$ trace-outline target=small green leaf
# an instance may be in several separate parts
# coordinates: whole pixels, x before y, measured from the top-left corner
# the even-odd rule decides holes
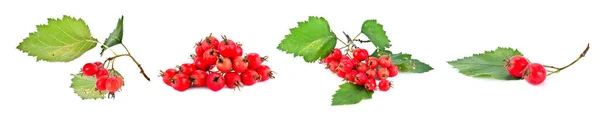
[[[396,54],[392,54],[391,59],[392,57],[392,63],[397,66],[398,66],[401,72],[420,73],[424,73],[433,70],[433,68],[429,65],[422,62],[416,59],[413,59],[411,54],[403,53],[400,53]]]
[[[475,54],[470,57],[464,57],[464,58],[447,62],[455,68],[459,69],[459,72],[465,75],[475,77],[487,78],[491,78],[501,80],[518,80],[519,78],[512,77],[504,67],[506,64],[504,60],[508,60],[511,56],[522,55],[517,49],[499,47],[493,51],[486,51],[483,53]]]
[[[338,86],[340,87],[333,96],[332,101],[332,106],[343,105],[349,105],[358,103],[364,99],[371,99],[372,97],[373,92],[371,91],[367,91],[363,86],[359,86],[351,83],[345,83],[341,85]]]
[[[104,99],[105,97],[106,92],[102,92],[97,90],[95,86],[96,80],[97,79],[93,76],[86,76],[81,73],[77,73],[79,74],[74,74],[72,79],[72,83],[70,87],[73,88],[75,93],[83,99]]]
[[[365,34],[369,39],[377,48],[381,49],[385,49],[390,47],[391,46],[390,41],[387,36],[385,31],[384,30],[382,25],[377,22],[377,20],[367,20],[363,23],[361,33]]]
[[[65,15],[62,19],[56,19],[48,18],[48,24],[42,25],[37,25],[37,32],[30,33],[28,37],[23,40],[17,47],[17,49],[28,54],[30,56],[36,57],[37,61],[43,60],[49,62],[69,62],[79,57],[83,54],[96,46],[97,39],[93,38],[90,32],[89,28],[83,20],[70,17]]]
[[[285,36],[285,37],[276,48],[287,53],[292,54],[296,57],[298,56],[302,56],[305,62],[312,63],[319,59],[327,56],[336,45],[337,38],[335,34],[331,32],[330,27],[327,20],[321,17],[317,17],[311,16],[308,21],[298,22],[298,27],[290,29],[291,33]]]
[[[378,58],[382,55],[388,55],[388,56],[392,55],[392,52],[388,50],[384,49],[376,49],[370,56]]]
[[[106,47],[102,46],[101,49],[102,47],[101,55],[103,54],[106,49],[111,47],[122,43],[123,33],[123,22],[124,16],[122,16],[118,21],[116,28],[113,31],[105,41],[103,44],[104,45],[108,46]]]

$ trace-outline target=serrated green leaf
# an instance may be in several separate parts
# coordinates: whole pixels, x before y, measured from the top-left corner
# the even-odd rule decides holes
[[[366,99],[371,99],[372,97],[373,91],[367,91],[364,87],[360,86],[350,83],[345,83],[341,85],[338,86],[340,87],[333,96],[332,101],[332,106],[343,105],[349,105],[358,103],[363,100]]]
[[[516,78],[510,75],[506,69],[504,68],[505,64],[506,64],[504,60],[508,60],[511,56],[522,55],[517,49],[499,47],[492,51],[486,51],[483,53],[475,54],[470,57],[464,57],[464,58],[447,62],[455,68],[459,69],[459,72],[465,75],[474,77],[487,78],[491,78],[501,80],[517,80],[520,78]]]
[[[81,73],[77,73],[79,74],[74,74],[72,80],[71,78],[72,83],[70,87],[73,88],[75,93],[83,99],[104,99],[105,97],[106,92],[102,92],[97,90],[95,86],[96,80],[97,79],[93,76],[86,76]]]
[[[392,55],[392,52],[388,50],[384,49],[376,49],[370,56],[378,58],[382,55],[388,55],[388,56]]]
[[[416,59],[413,59],[411,54],[401,53],[397,53],[399,54],[392,54],[391,59],[392,57],[392,63],[397,66],[398,66],[401,72],[420,73],[424,73],[433,70],[433,68],[429,65],[422,62]]]
[[[122,43],[123,33],[123,22],[124,16],[122,16],[118,21],[116,28],[113,31],[105,41],[103,44],[104,45],[107,47],[101,46],[102,50],[100,54],[102,55],[106,49],[111,47]]]
[[[83,54],[96,46],[97,39],[93,38],[90,32],[89,28],[83,20],[70,17],[65,15],[62,19],[56,19],[48,18],[48,24],[41,25],[37,25],[37,31],[29,34],[29,36],[22,41],[17,47],[17,49],[23,52],[28,53],[28,56],[36,57],[36,62],[41,60],[49,62],[69,62],[79,57]]]
[[[285,36],[285,38],[280,43],[277,48],[278,49],[285,52],[289,54],[293,54],[295,57],[299,56],[303,57],[304,61],[310,63],[314,62],[319,59],[326,57],[335,46],[337,39],[336,35],[331,31],[327,20],[321,17],[317,17],[311,16],[308,21],[298,22],[298,27],[290,29],[291,33]]]
[[[381,49],[385,49],[390,47],[391,46],[390,41],[387,36],[385,31],[384,30],[382,25],[377,22],[377,20],[365,20],[367,21],[363,22],[361,33],[362,33],[369,38],[369,39],[377,48]]]

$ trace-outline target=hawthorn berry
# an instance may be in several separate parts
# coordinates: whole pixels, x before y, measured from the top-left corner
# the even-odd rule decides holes
[[[377,72],[373,69],[368,69],[370,70],[366,71],[366,76],[367,74],[368,79],[374,79],[378,76]]]
[[[331,55],[330,55],[326,57],[321,59],[321,64],[324,64],[322,63],[327,64],[333,60],[335,60],[331,58]]]
[[[327,67],[331,72],[336,73],[338,70],[338,66],[341,64],[337,61],[334,60],[332,61],[329,63],[328,63]]]
[[[380,80],[384,80],[388,78],[389,76],[389,72],[387,68],[379,68],[377,71],[377,76]]]
[[[192,85],[197,87],[204,86],[205,86],[207,80],[206,80],[208,77],[208,73],[206,71],[200,70],[196,70],[190,75],[191,83]]]
[[[266,60],[266,59],[262,57],[261,58],[259,54],[255,53],[250,53],[246,55],[246,59],[247,58],[249,63],[248,66],[249,69],[255,69],[259,67],[262,63],[262,62]]]
[[[236,52],[237,44],[231,40],[228,39],[223,36],[223,41],[220,42],[218,48],[217,48],[219,52],[220,52],[222,56],[227,58],[232,57],[236,55]]]
[[[216,66],[214,65],[212,65],[205,63],[204,64],[200,58],[196,58],[195,60],[194,58],[194,64],[196,67],[198,69],[206,71],[210,70]]]
[[[353,70],[354,66],[352,62],[350,61],[352,60],[343,60],[345,61],[341,61],[337,68],[339,71],[346,72],[351,72],[349,71]]]
[[[330,55],[330,58],[334,60],[338,60],[342,57],[342,53],[340,49],[338,48],[336,48],[332,50],[329,55]]]
[[[184,91],[190,88],[191,87],[191,83],[189,77],[188,78],[187,74],[181,73],[179,73],[173,76],[174,80],[172,84],[172,87],[176,90],[182,92],[180,91]]]
[[[254,85],[258,80],[259,82],[261,78],[260,75],[254,70],[251,69],[247,70],[241,74],[242,83],[246,86],[250,86]]]
[[[86,63],[82,68],[82,73],[87,76],[94,76],[92,75],[96,74],[98,67],[93,63]]]
[[[544,82],[546,78],[546,70],[544,66],[538,63],[531,63],[533,64],[529,64],[525,69],[523,73],[523,77],[526,81],[532,85],[538,85]]]
[[[380,80],[378,86],[380,91],[387,91],[391,88],[391,84],[389,80]]]
[[[370,57],[367,59],[367,63],[366,63],[369,68],[374,69],[378,67],[379,66],[378,63],[378,59],[374,57]]]
[[[94,62],[95,65],[99,67],[103,66],[102,65],[102,62]]]
[[[381,55],[379,59],[379,65],[385,68],[390,67],[392,64],[392,59],[388,56],[390,55]]]
[[[226,58],[222,56],[221,55],[217,61],[216,66],[218,70],[224,73],[230,72],[232,69],[232,63],[230,59],[228,58]]]
[[[389,72],[389,77],[395,77],[399,72],[399,68],[397,66],[393,65],[387,68]]]
[[[202,58],[202,63],[206,64],[207,65],[212,65],[216,64],[216,62],[219,56],[219,52],[214,48],[209,48],[211,49],[206,50],[203,55]]]
[[[359,48],[355,48],[357,49],[354,49],[352,53],[354,58],[358,59],[360,61],[366,60],[367,59],[369,55],[368,56],[368,51],[365,49]]]
[[[523,70],[529,65],[529,61],[523,56],[511,56],[507,62],[506,60],[506,64],[505,67],[510,74],[514,77],[522,77],[523,75]]]
[[[354,84],[355,82],[355,84],[360,86],[364,85],[367,80],[369,80],[368,75],[367,77],[366,73],[361,73],[363,72],[359,73],[355,76]]]
[[[356,69],[358,72],[366,72],[369,68],[367,64],[363,62],[361,62],[357,64]]]
[[[163,79],[163,82],[168,85],[171,86],[173,82],[173,76],[179,72],[175,69],[171,69],[173,68],[169,69],[168,69],[163,72],[161,72],[161,75]]]
[[[230,72],[226,73],[224,77],[225,79],[225,85],[229,88],[236,88],[242,86],[241,80],[241,76],[238,73],[234,72]]]
[[[99,67],[95,75],[96,77],[105,76],[103,75],[108,75],[109,74],[108,70],[103,67]]]
[[[192,74],[192,72],[196,70],[195,64],[194,66],[192,63],[185,63],[183,64],[179,67],[179,70],[184,74],[188,75]]]
[[[95,84],[97,89],[100,91],[102,91],[106,90],[106,82],[108,78],[108,76],[104,75],[106,76],[103,76],[97,77],[96,84]]]
[[[248,68],[248,60],[241,56],[237,56],[235,57],[234,57],[232,62],[233,64],[233,68],[235,72],[241,73],[247,70]]]
[[[346,74],[346,72],[342,71],[337,71],[336,74],[338,77],[345,78]]]
[[[217,49],[219,45],[219,42],[216,37],[212,36],[210,36],[206,37],[203,41],[202,39],[200,46],[201,44],[202,49],[206,51],[210,49],[210,48],[214,48]]]
[[[350,60],[351,58],[346,55],[344,55],[337,61],[342,62],[340,61]]]
[[[217,91],[221,90],[225,85],[225,81],[221,74],[217,72],[213,72],[211,73],[210,73],[207,79],[207,81],[206,86],[211,90],[216,92]]]
[[[376,81],[373,79],[369,79],[365,81],[364,86],[366,90],[370,91],[374,91],[377,87]]]
[[[235,49],[234,54],[234,56],[242,56],[243,54],[243,47],[242,49],[241,45],[238,44]]]
[[[122,84],[120,81],[123,81],[118,79],[122,79],[120,77],[116,77],[112,76],[114,77],[108,77],[106,80],[106,90],[112,93],[116,92],[117,91],[121,88]]]
[[[357,74],[359,73],[355,70],[353,70],[351,71],[347,73],[346,72],[345,79],[351,82],[354,82]]]
[[[195,57],[197,58],[201,58],[201,57],[203,54],[205,50],[203,49],[200,43],[198,43],[197,45],[196,43],[195,50],[195,55],[200,57]]]
[[[273,73],[270,68],[270,67],[266,65],[263,65],[259,66],[256,70],[256,71],[260,76],[261,77],[260,80],[262,82],[266,81],[270,79],[274,78]]]

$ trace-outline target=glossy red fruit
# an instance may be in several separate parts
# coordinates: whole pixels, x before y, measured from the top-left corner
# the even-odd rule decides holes
[[[341,61],[337,68],[338,68],[339,71],[346,72],[351,72],[349,71],[353,70],[354,66],[352,62],[353,61],[348,60],[344,60],[346,61]]]
[[[246,58],[247,58],[249,63],[248,66],[249,69],[255,69],[259,67],[262,63],[262,62],[266,60],[266,59],[262,57],[261,58],[259,54],[255,53],[250,53],[248,54],[247,54]]]
[[[342,57],[342,53],[340,49],[338,48],[336,48],[332,50],[329,55],[330,55],[331,59],[336,60],[338,60]]]
[[[347,73],[342,71],[338,71],[337,70],[336,75],[341,78],[345,78],[346,74]]]
[[[178,73],[176,69],[171,69],[173,68],[169,69],[168,69],[163,72],[161,70],[161,77],[163,78],[163,82],[168,85],[171,86],[173,82],[173,76]]]
[[[368,75],[367,77],[366,73],[358,73],[355,77],[354,83],[357,85],[361,86],[364,85],[367,80],[369,80]]]
[[[209,36],[207,37],[201,41],[201,44],[200,44],[203,50],[206,50],[204,51],[211,49],[209,48],[213,48],[217,49],[219,45],[219,42],[216,37],[212,36]]]
[[[226,73],[224,77],[225,79],[225,83],[228,88],[237,88],[241,86],[243,86],[243,84],[241,82],[241,77],[238,73],[234,72],[228,72],[230,73]]]
[[[197,58],[201,58],[201,56],[203,56],[204,51],[205,51],[202,47],[200,43],[198,43],[197,45],[196,43],[195,50],[195,56],[197,56]]]
[[[196,68],[194,64],[190,63],[186,63],[182,64],[179,68],[179,70],[184,74],[188,75],[192,74],[192,72],[196,70]]]
[[[388,56],[390,55],[381,55],[379,59],[379,65],[385,68],[392,66],[392,59]]]
[[[334,60],[332,61],[329,63],[328,63],[327,67],[331,72],[336,73],[338,70],[339,62]]]
[[[367,59],[369,55],[368,56],[368,51],[365,49],[359,48],[357,48],[352,51],[353,57],[359,60],[360,61],[366,60]]]
[[[322,58],[320,63],[323,64],[327,64],[333,60],[330,55],[324,58]]]
[[[365,61],[367,62],[367,66],[372,69],[374,69],[378,67],[379,66],[378,63],[378,59],[374,57],[370,57]]]
[[[359,62],[356,66],[356,70],[359,72],[366,72],[369,68],[367,64],[363,62]]]
[[[210,73],[207,79],[207,81],[206,85],[210,90],[215,91],[215,92],[220,90],[225,87],[225,80],[221,74],[217,72],[212,72],[214,73]]]
[[[234,57],[232,61],[233,65],[233,68],[235,72],[240,73],[241,73],[247,70],[248,68],[248,60],[241,56],[238,56]]]
[[[378,86],[380,91],[388,91],[391,87],[392,85],[389,80],[380,80]]]
[[[210,70],[216,66],[214,65],[212,65],[205,63],[204,64],[200,58],[196,58],[195,60],[194,58],[194,65],[195,65],[197,69],[206,71]]]
[[[222,56],[227,58],[236,56],[236,51],[237,45],[234,41],[230,40],[223,36],[223,41],[220,42],[218,48],[217,48],[220,53]]]
[[[82,73],[87,76],[92,76],[96,74],[98,68],[95,64],[91,63],[86,63],[82,68]]]
[[[341,55],[343,56],[337,61],[340,62],[346,60],[350,60],[351,58],[345,55]]]
[[[103,67],[99,67],[95,75],[97,77],[104,76],[109,74],[108,70]]]
[[[202,63],[204,63],[208,65],[212,65],[216,64],[216,62],[218,58],[220,53],[214,48],[209,48],[211,49],[206,50],[203,55],[202,58]]]
[[[189,78],[187,74],[181,73],[175,74],[173,78],[174,80],[172,84],[172,86],[175,90],[180,91],[184,91],[190,88],[191,87],[191,83]]]
[[[247,70],[241,74],[242,83],[246,86],[250,86],[254,85],[257,81],[260,81],[260,75],[254,70],[250,69],[248,70]]]
[[[387,68],[387,69],[389,72],[389,77],[396,77],[394,76],[398,75],[399,71],[399,68],[397,66],[393,65]]]
[[[381,80],[386,80],[389,76],[389,72],[387,68],[379,68],[377,71],[377,77]]]
[[[263,65],[259,66],[256,70],[256,71],[260,76],[261,77],[260,80],[262,82],[266,81],[270,79],[274,78],[273,73],[273,72],[270,68],[270,67],[266,65]]]
[[[523,73],[523,77],[526,81],[532,85],[539,85],[545,81],[547,75],[546,74],[546,70],[544,66],[538,63],[530,63],[525,69]]]
[[[364,85],[365,89],[369,91],[373,91],[377,88],[377,84],[375,80],[373,79],[370,79],[366,80]]]
[[[102,65],[102,62],[94,62],[95,65],[99,67],[103,66]]]
[[[206,85],[206,81],[208,80],[206,80],[208,77],[208,73],[206,71],[200,70],[195,70],[190,76],[191,82],[192,80],[191,84],[194,86],[201,87],[199,86],[204,86]]]
[[[354,82],[355,79],[357,74],[359,73],[355,70],[353,70],[351,71],[347,73],[346,72],[345,79],[351,82]]]
[[[108,76],[104,75],[106,76],[101,76],[97,78],[96,83],[96,85],[95,83],[97,89],[100,91],[102,91],[106,90],[106,82],[108,78]]]
[[[518,77],[518,78],[523,76],[523,72],[525,69],[529,64],[529,62],[525,57],[521,56],[512,56],[506,63],[505,67],[510,74],[514,77]]]
[[[122,84],[123,83],[118,82],[121,80],[117,80],[122,78],[116,77],[112,76],[114,77],[108,77],[106,80],[106,90],[110,92],[114,92],[113,93],[117,91],[121,88]]]
[[[368,77],[368,79],[375,79],[378,75],[377,76],[377,71],[373,70],[375,69],[370,69],[368,70],[367,70],[366,74]]]
[[[243,54],[243,47],[242,49],[241,45],[238,44],[235,49],[234,57],[237,56],[242,56]]]
[[[217,66],[217,69],[223,73],[232,72],[230,71],[234,68],[232,68],[232,63],[230,59],[228,58],[226,58],[222,56],[217,60],[216,68]]]

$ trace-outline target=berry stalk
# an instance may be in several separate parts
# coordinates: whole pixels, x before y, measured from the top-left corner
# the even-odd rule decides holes
[[[111,61],[114,68],[114,62],[112,62],[115,58],[123,56],[127,56],[131,58],[138,67],[140,69],[140,73],[146,78],[146,80],[150,81],[150,79],[145,72],[141,65],[131,54],[127,47],[122,43],[121,44],[124,48],[126,50],[127,54],[118,54],[110,48],[102,43],[97,41],[95,42],[101,45],[112,52],[115,56],[107,58],[104,62],[105,64],[107,61]]]
[[[587,46],[584,51],[580,54],[578,58],[569,64],[563,67],[560,67],[559,69],[559,67],[544,65],[544,67],[548,68],[557,69],[554,71],[548,71],[551,72],[547,75],[549,76],[553,74],[557,73],[569,67],[577,62],[582,58],[585,57],[585,56],[589,49],[590,47],[588,42]]]

